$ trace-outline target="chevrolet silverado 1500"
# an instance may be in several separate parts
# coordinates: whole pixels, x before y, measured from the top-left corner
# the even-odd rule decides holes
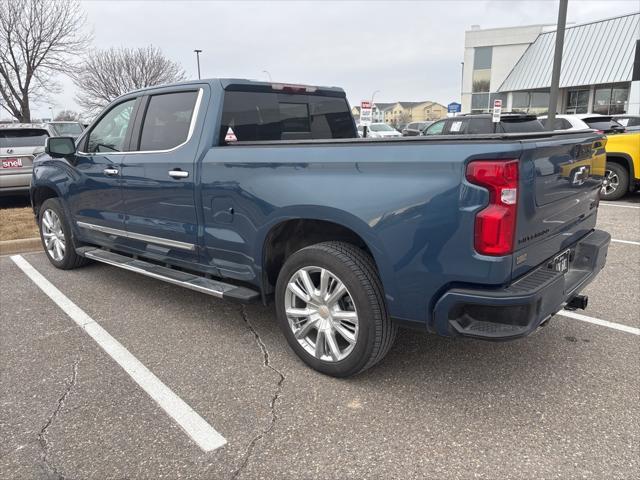
[[[382,359],[392,344],[399,325],[443,335],[495,340],[515,339],[533,333],[562,308],[585,308],[587,299],[579,293],[605,265],[610,235],[595,228],[605,157],[605,138],[594,131],[517,133],[377,139],[360,139],[342,89],[215,79],[140,90],[116,99],[77,140],[58,136],[47,140],[45,153],[35,160],[31,197],[46,254],[53,265],[66,270],[91,261],[102,262],[218,297],[244,302],[275,300],[277,319],[292,350],[311,367],[333,376],[348,376],[363,371]]]

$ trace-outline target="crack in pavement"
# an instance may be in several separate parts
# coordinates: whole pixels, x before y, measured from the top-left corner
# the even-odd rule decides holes
[[[44,465],[46,479],[64,480],[64,476],[53,466],[49,464],[48,456],[50,447],[50,443],[47,437],[47,431],[64,406],[65,401],[71,392],[77,381],[78,366],[81,360],[81,357],[77,357],[74,361],[72,368],[72,374],[65,390],[60,398],[59,398],[55,409],[49,417],[44,425],[41,429],[38,435],[38,440],[42,450],[42,460]]]
[[[276,403],[280,397],[282,392],[283,384],[286,378],[284,374],[278,369],[271,365],[270,356],[267,348],[259,334],[248,318],[245,305],[241,305],[240,312],[241,316],[249,329],[254,336],[257,343],[263,355],[263,366],[270,369],[279,376],[275,391],[270,401],[270,410],[271,418],[268,426],[252,439],[245,452],[243,461],[233,474],[231,478],[236,479],[242,472],[248,463],[256,445],[264,436],[272,431],[275,426],[278,417],[275,409]]]

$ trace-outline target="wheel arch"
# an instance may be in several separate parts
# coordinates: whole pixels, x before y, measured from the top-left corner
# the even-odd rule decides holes
[[[631,191],[635,182],[636,178],[636,174],[632,158],[629,154],[621,152],[607,152],[605,161],[618,164],[626,169],[629,175],[629,181],[628,190]]]
[[[327,241],[344,241],[355,245],[370,254],[380,277],[387,299],[396,297],[393,291],[393,282],[389,281],[392,273],[385,250],[372,228],[364,221],[343,211],[335,211],[327,208],[325,214],[285,216],[270,222],[257,242],[261,249],[258,253],[259,263],[262,268],[262,284],[264,293],[273,293],[279,271],[289,255],[306,246]]]

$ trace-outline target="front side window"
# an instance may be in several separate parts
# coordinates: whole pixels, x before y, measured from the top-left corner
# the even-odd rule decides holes
[[[121,152],[124,148],[124,143],[129,125],[131,121],[131,116],[136,99],[132,99],[115,106],[107,113],[102,118],[94,127],[90,133],[87,144],[87,153],[106,152]]]
[[[187,91],[155,95],[150,97],[143,123],[139,151],[150,151],[169,150],[187,141],[189,131],[198,93],[197,91]]]
[[[439,121],[429,126],[425,131],[425,135],[438,135],[442,134],[444,129],[445,121]]]

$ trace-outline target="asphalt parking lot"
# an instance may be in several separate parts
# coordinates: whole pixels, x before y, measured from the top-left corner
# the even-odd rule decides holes
[[[586,320],[605,320],[604,325],[558,315],[536,335],[516,342],[500,343],[447,339],[404,330],[383,363],[355,378],[339,380],[318,374],[298,361],[275,325],[273,308],[233,304],[98,263],[67,272],[54,269],[40,252],[21,256],[50,286],[47,294],[9,257],[0,257],[0,360],[1,372],[0,417],[0,477],[13,479],[50,478],[243,478],[322,479],[432,478],[436,479],[557,478],[632,479],[640,474],[640,195],[601,205],[599,223],[615,240],[610,247],[607,267],[585,292],[591,297]],[[104,332],[140,363],[133,365],[127,356],[117,361],[98,345],[96,331]],[[134,379],[142,377],[176,395],[160,403]],[[218,432],[227,443],[203,448],[202,435]],[[180,408],[187,408],[197,425],[180,419]],[[97,325],[94,337],[77,323]]]

